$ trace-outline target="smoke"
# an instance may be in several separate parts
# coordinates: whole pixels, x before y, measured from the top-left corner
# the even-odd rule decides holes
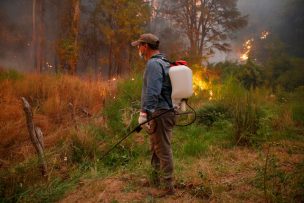
[[[32,36],[33,26],[33,1],[15,0],[0,0],[0,67],[29,71],[34,70],[33,55],[33,40]],[[44,7],[43,11],[45,27],[44,34],[44,44],[46,64],[44,64],[44,68],[46,69],[54,66],[56,60],[55,51],[55,43],[57,39],[58,31],[59,7],[61,0],[44,0]]]
[[[239,57],[239,53],[241,49],[244,42],[249,39],[258,37],[264,31],[269,31],[272,35],[276,35],[276,31],[283,17],[284,6],[287,5],[288,0],[238,0],[238,7],[242,15],[248,15],[248,24],[246,28],[244,28],[236,33],[231,43],[232,45],[232,52],[225,54],[219,54],[223,60],[223,58],[229,60],[237,60]],[[217,55],[215,59],[220,59]],[[214,60],[215,63],[220,60]]]
[[[33,70],[32,53],[32,1],[16,0],[0,0],[0,67],[28,70]],[[238,0],[238,7],[243,15],[248,15],[249,22],[247,27],[235,33],[231,39],[232,49],[231,53],[225,53],[217,52],[210,62],[217,62],[227,60],[234,60],[238,59],[240,50],[244,42],[249,39],[260,35],[261,31],[270,31],[272,35],[278,30],[277,28],[282,21],[284,9],[289,0]],[[45,13],[46,29],[45,31],[46,43],[45,47],[46,51],[46,59],[49,64],[54,64],[56,60],[55,53],[55,42],[58,36],[58,28],[59,13],[58,4],[64,1],[58,0],[47,0],[45,3]],[[171,41],[173,43],[163,44],[165,48],[169,47],[168,50],[164,49],[165,52],[176,51],[170,55],[176,55],[177,59],[179,56],[178,50],[183,48],[177,47],[172,48],[172,44],[179,44],[183,45],[185,37],[180,35],[178,30],[174,33],[173,27],[159,20],[150,31],[154,31],[163,39],[169,39],[162,42]],[[82,13],[82,24],[85,24],[88,19],[88,13],[92,12],[92,4],[93,0],[82,1],[82,6],[87,8],[87,12]],[[160,4],[163,0],[154,1]]]
[[[237,5],[239,10],[243,16],[248,16],[248,26],[235,33],[234,32],[230,41],[232,50],[231,52],[225,53],[217,51],[212,58],[209,59],[209,62],[214,63],[227,60],[238,60],[242,47],[243,43],[249,39],[257,37],[264,31],[270,31],[272,35],[277,29],[281,21],[285,7],[289,0],[239,0]],[[165,25],[158,22],[158,30],[164,29]],[[165,0],[157,0],[159,5]]]
[[[253,0],[255,1],[249,0],[239,0],[238,5],[239,10],[245,15],[249,15],[248,22],[248,26],[244,29],[237,33],[238,38],[242,39],[244,37],[248,37],[248,35],[252,35],[257,34],[265,30],[270,30],[270,31],[274,30],[278,25],[282,19],[282,13],[286,4],[288,0]]]
[[[233,34],[231,41],[231,45],[232,51],[227,53],[217,52],[215,54],[208,62],[214,63],[227,60],[233,61],[237,61],[239,59],[242,48],[243,43],[249,39],[258,37],[264,31],[270,31],[272,35],[274,30],[276,30],[282,18],[282,12],[288,0],[239,0],[237,6],[242,15],[248,15],[248,25],[244,28]]]
[[[31,1],[15,0],[1,0],[0,3],[0,66],[9,68],[22,69],[26,69],[30,68],[31,60],[31,28]]]

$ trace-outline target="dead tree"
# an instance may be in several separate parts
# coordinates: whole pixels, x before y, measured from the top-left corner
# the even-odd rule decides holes
[[[44,147],[43,134],[40,128],[39,127],[35,127],[33,120],[33,116],[30,104],[28,102],[23,96],[22,98],[23,104],[23,108],[25,113],[28,131],[30,136],[31,141],[35,148],[38,155],[39,162],[40,164],[40,168],[43,176],[47,176],[47,166],[44,154]]]

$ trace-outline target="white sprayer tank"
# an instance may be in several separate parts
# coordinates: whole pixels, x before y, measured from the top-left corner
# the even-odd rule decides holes
[[[188,67],[184,65],[177,65],[179,66],[174,66],[169,69],[169,75],[171,82],[172,88],[172,92],[171,96],[173,103],[174,106],[178,106],[182,105],[182,111],[183,109],[182,100],[185,99],[189,98],[193,93],[192,74],[192,70]]]

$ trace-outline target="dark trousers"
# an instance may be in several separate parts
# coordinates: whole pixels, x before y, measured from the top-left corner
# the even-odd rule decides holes
[[[151,128],[155,128],[154,133],[150,135],[151,148],[152,154],[151,164],[153,168],[156,173],[161,175],[161,178],[163,178],[167,184],[172,184],[173,174],[173,157],[171,145],[172,130],[175,124],[175,115],[173,111],[165,114],[155,119],[151,124]],[[155,116],[167,110],[159,110],[152,114]]]

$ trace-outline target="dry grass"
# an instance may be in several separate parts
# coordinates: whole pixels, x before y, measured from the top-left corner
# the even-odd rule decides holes
[[[0,158],[4,164],[14,160],[22,160],[34,151],[31,145],[26,126],[25,118],[20,97],[25,97],[32,106],[34,117],[34,121],[37,126],[41,128],[45,136],[45,141],[46,147],[52,146],[57,142],[67,137],[69,132],[68,128],[73,128],[75,121],[80,123],[89,119],[85,112],[89,113],[94,117],[102,108],[107,95],[116,87],[105,82],[95,81],[85,81],[75,77],[64,75],[60,76],[40,75],[34,74],[27,74],[24,78],[17,80],[4,80],[0,81]],[[72,114],[74,114],[74,118],[72,120]]]
[[[286,106],[283,106],[278,115],[273,119],[272,124],[273,128],[276,129],[281,130],[281,131],[286,129],[291,126],[294,126],[294,122],[292,116],[292,111],[290,106],[284,105]]]
[[[207,155],[187,160],[175,160],[177,166],[183,170],[179,172],[175,171],[176,195],[161,198],[157,198],[157,194],[161,193],[161,189],[150,186],[142,186],[147,179],[145,175],[132,171],[122,171],[104,178],[89,180],[85,180],[79,184],[79,187],[72,192],[66,195],[60,202],[110,202],[116,200],[120,202],[223,202],[267,202],[263,189],[263,186],[258,186],[257,178],[261,175],[257,169],[263,169],[265,165],[267,147],[265,143],[261,150],[243,147],[224,148],[213,147]],[[303,162],[303,143],[281,141],[283,142],[272,146],[270,155],[278,157],[278,164],[286,174],[293,174],[296,164]],[[288,202],[293,199],[292,195],[293,191],[283,191],[286,196]],[[273,180],[267,181],[267,190],[271,190],[270,186]],[[293,167],[286,168],[287,162]],[[148,167],[148,159],[144,164]],[[268,177],[271,171],[269,167],[268,172]],[[275,202],[275,198],[274,200],[268,202]],[[276,176],[277,174],[271,174]]]

